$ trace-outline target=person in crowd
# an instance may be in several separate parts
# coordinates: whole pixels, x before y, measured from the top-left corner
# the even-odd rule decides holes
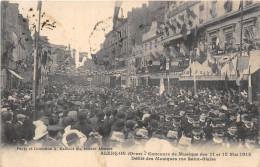
[[[50,125],[47,127],[48,135],[47,134],[46,139],[44,140],[42,145],[48,147],[60,147],[64,146],[61,141],[62,133],[63,128],[58,125]]]
[[[89,134],[92,130],[91,126],[88,124],[87,117],[87,113],[83,111],[82,111],[78,113],[78,121],[73,125],[72,125],[71,129],[75,129],[81,132],[88,138],[89,136]]]
[[[4,144],[5,142],[5,145],[10,145],[15,144],[16,141],[15,134],[14,126],[12,122],[13,120],[13,114],[9,111],[7,111],[7,107],[5,112],[4,110],[5,114],[4,112],[2,116],[3,120],[2,130],[3,129],[2,133],[1,137],[2,135],[1,139]],[[3,109],[2,110],[3,112]]]
[[[14,125],[14,131],[16,143],[19,145],[25,145],[27,144],[26,137],[26,133],[27,135],[24,123],[27,118],[26,116],[22,114],[18,114],[17,117],[17,121]]]

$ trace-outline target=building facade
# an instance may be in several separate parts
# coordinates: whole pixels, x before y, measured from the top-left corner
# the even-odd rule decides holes
[[[123,44],[125,47],[120,57],[116,57],[116,52],[108,51],[107,46],[109,41],[113,41],[113,31],[107,35],[103,47],[97,54],[103,58],[99,59],[103,64],[107,63],[110,67],[107,72],[113,75],[122,75],[121,82],[125,86],[136,86],[159,85],[160,78],[170,81],[171,84],[181,81],[193,81],[194,77],[201,81],[218,80],[224,80],[227,73],[230,81],[236,80],[236,70],[239,68],[244,75],[244,80],[246,80],[250,65],[251,69],[251,73],[258,71],[259,67],[257,53],[259,49],[259,1],[245,1],[243,4],[243,22],[242,37],[243,49],[242,53],[243,58],[239,58],[241,26],[241,5],[240,1],[233,1],[227,0],[225,1],[178,1],[156,2],[149,2],[148,6],[144,5],[140,8],[133,9],[129,12],[125,23],[128,31],[126,38]],[[124,70],[120,69],[117,73],[114,67],[117,62],[124,60]],[[141,46],[142,48],[141,53],[136,54],[135,51]],[[107,61],[106,57],[109,57]]]
[[[33,67],[32,66],[33,61],[32,57],[33,49],[33,41],[30,30],[29,31],[28,19],[23,17],[19,12],[19,5],[15,3],[10,3],[6,1],[1,3],[1,56],[2,60],[1,69],[1,85],[2,85],[1,89],[8,88],[18,87],[22,81],[24,82],[28,82],[32,80],[32,75],[31,75]]]

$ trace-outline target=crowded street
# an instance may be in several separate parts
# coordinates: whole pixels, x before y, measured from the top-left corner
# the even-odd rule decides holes
[[[61,76],[54,76],[50,78],[49,83],[44,89],[45,94],[37,99],[37,104],[35,112],[32,107],[32,102],[30,98],[30,86],[26,85],[10,91],[3,91],[1,115],[2,121],[2,147],[20,146],[63,147],[102,147],[133,147],[137,145],[143,145],[150,140],[155,138],[168,141],[174,147],[183,149],[193,147],[200,149],[208,145],[213,146],[219,149],[234,147],[244,147],[248,149],[255,149],[259,147],[259,112],[256,104],[248,104],[246,94],[238,103],[238,93],[230,91],[205,88],[198,89],[196,96],[192,88],[186,87],[171,87],[169,93],[165,92],[162,96],[158,96],[158,88],[154,87],[140,87],[133,89],[122,89],[118,87],[113,88],[97,87],[90,88],[88,84],[78,84],[70,80],[66,80]]]
[[[0,167],[60,166],[145,167],[198,166],[202,167],[259,166],[260,136],[259,102],[260,96],[259,82],[260,70],[260,3],[254,0],[240,1],[227,0],[222,1],[109,1],[49,1],[1,1],[1,87],[0,112],[1,116]]]

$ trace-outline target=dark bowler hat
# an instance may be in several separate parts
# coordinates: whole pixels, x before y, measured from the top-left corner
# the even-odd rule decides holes
[[[76,133],[71,133],[67,135],[66,138],[68,145],[72,144],[81,139],[79,137]]]

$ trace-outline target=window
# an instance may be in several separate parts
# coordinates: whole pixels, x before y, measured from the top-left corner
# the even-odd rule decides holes
[[[150,51],[152,48],[152,42],[150,42]]]
[[[157,48],[157,39],[155,39],[155,48]]]
[[[209,43],[211,47],[211,49],[216,49],[217,41],[218,34],[218,30],[215,31],[210,33],[209,34],[209,40],[208,38],[209,42]]]
[[[233,41],[233,32],[226,32],[225,35],[225,41],[227,45],[232,45]]]
[[[212,8],[210,9],[210,13],[213,19],[214,18],[217,16],[217,1],[213,1],[212,4]]]

